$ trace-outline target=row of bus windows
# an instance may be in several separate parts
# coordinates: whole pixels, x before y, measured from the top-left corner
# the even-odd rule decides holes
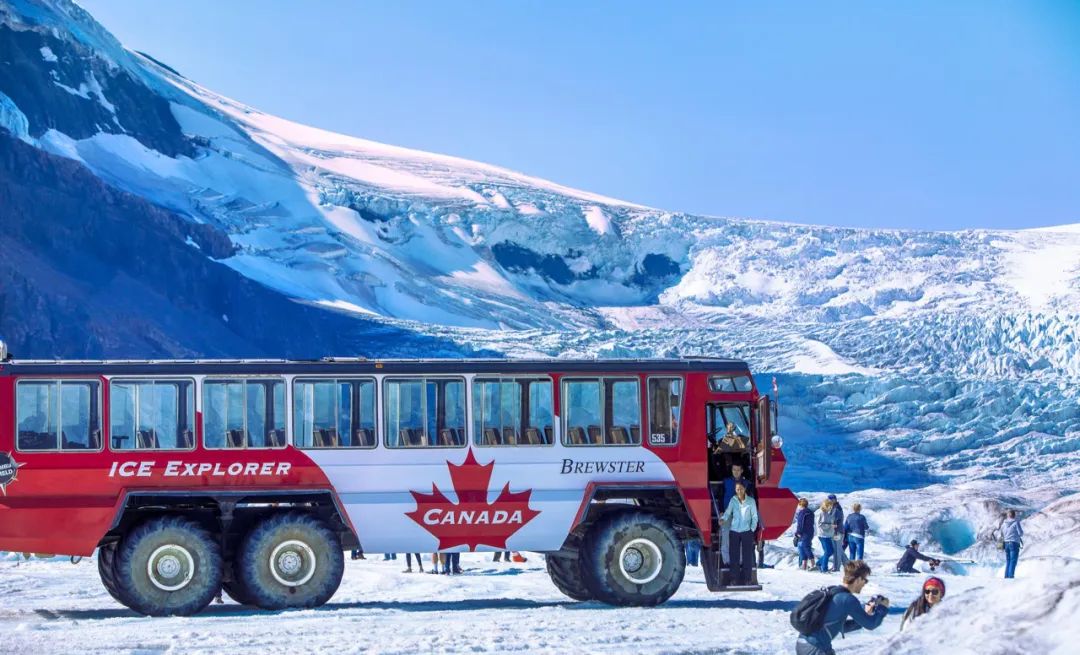
[[[115,450],[183,450],[195,447],[195,383],[190,380],[148,380],[144,381],[113,381],[110,386],[110,447]],[[18,450],[96,450],[101,448],[100,383],[91,381],[20,381],[17,388]],[[373,448],[377,445],[375,380],[371,379],[304,379],[295,381],[292,412],[294,445],[303,448]],[[459,447],[467,445],[465,381],[451,378],[391,379],[385,381],[383,398],[385,445],[390,448],[422,448]],[[206,380],[203,385],[203,443],[208,448],[277,448],[286,446],[285,383],[274,379]],[[541,446],[554,444],[553,382],[544,378],[507,377],[474,380],[471,416],[476,446]],[[643,442],[639,381],[635,378],[566,379],[563,386],[565,417],[563,441],[566,445],[635,445]],[[681,382],[680,378],[648,378],[649,443],[672,445],[678,441]]]

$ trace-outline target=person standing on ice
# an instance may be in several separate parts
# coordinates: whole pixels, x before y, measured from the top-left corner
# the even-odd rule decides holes
[[[686,565],[695,567],[699,566],[701,547],[701,541],[695,538],[691,538],[685,542],[686,561]]]
[[[926,613],[942,600],[945,594],[945,584],[942,578],[931,576],[924,583],[920,597],[909,605],[902,618],[900,628],[902,632],[916,618]]]
[[[1006,559],[1005,579],[1010,579],[1014,578],[1020,550],[1022,545],[1023,530],[1020,521],[1016,517],[1016,510],[1009,509],[1001,525],[1001,531]]]
[[[940,561],[929,557],[918,552],[919,542],[913,539],[896,565],[897,572],[902,573],[919,573],[914,567],[916,560],[925,561],[929,562],[932,568],[936,568],[940,563]]]
[[[862,560],[864,555],[865,538],[868,531],[868,524],[866,518],[861,513],[861,504],[855,502],[852,507],[852,513],[845,518],[843,529],[844,537],[847,542],[848,554],[849,559],[854,560]]]
[[[799,509],[795,516],[796,530],[795,536],[799,553],[799,566],[801,570],[808,570],[814,567],[814,558],[812,548],[812,540],[815,533],[813,512],[808,509],[808,499],[800,498],[798,502]]]
[[[757,498],[753,483],[744,476],[742,463],[732,463],[730,468],[731,476],[724,479],[719,506],[722,512],[726,510],[735,495],[736,484],[742,484],[746,489],[747,494],[753,498]],[[730,549],[730,532],[727,528],[722,526],[721,533],[721,556],[726,555]],[[735,427],[729,424],[731,431]]]
[[[844,562],[844,549],[843,545],[844,533],[844,513],[840,504],[835,494],[829,494],[828,499],[833,502],[831,513],[833,525],[833,571],[840,571]]]
[[[843,586],[830,588],[827,593],[831,598],[825,610],[824,623],[820,629],[807,635],[800,635],[796,643],[796,655],[835,655],[832,645],[832,639],[838,634],[842,634],[862,628],[869,630],[873,630],[880,626],[888,612],[889,599],[882,597],[875,597],[879,602],[872,600],[864,606],[856,596],[866,586],[871,571],[870,567],[862,561],[856,560],[845,564],[843,570]]]
[[[755,533],[759,523],[759,516],[754,499],[748,496],[744,484],[739,483],[735,485],[735,494],[721,518],[721,522],[728,525],[730,532],[730,542],[728,554],[729,573],[734,586],[744,586],[751,583],[752,569],[754,558]]]
[[[817,530],[818,538],[823,550],[823,554],[818,560],[817,564],[819,569],[823,572],[829,572],[829,563],[833,556],[834,552],[834,542],[833,538],[835,533],[832,511],[833,501],[828,499],[822,503],[818,512],[817,521]]]

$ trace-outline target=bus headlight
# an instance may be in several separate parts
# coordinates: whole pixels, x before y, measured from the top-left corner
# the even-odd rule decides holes
[[[777,449],[781,449],[783,445],[784,441],[782,437],[778,434],[772,436],[771,441],[772,447]]]

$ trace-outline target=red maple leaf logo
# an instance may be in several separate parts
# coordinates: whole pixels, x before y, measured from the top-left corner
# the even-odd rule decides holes
[[[417,509],[406,514],[439,540],[438,551],[466,544],[472,552],[481,544],[500,549],[506,549],[506,540],[541,512],[529,508],[531,490],[515,493],[511,493],[508,482],[493,503],[487,502],[490,481],[494,466],[494,460],[485,465],[478,464],[471,448],[461,466],[447,462],[458,504],[453,504],[433,482],[431,494],[410,491],[416,501]]]

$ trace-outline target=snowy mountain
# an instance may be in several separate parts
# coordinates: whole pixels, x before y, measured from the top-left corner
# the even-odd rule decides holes
[[[87,13],[67,0],[2,0],[0,4],[0,192],[14,210],[3,213],[7,258],[0,265],[0,331],[22,356],[324,355],[456,354],[632,356],[690,354],[739,355],[765,374],[780,374],[784,427],[795,461],[789,482],[797,487],[846,489],[870,481],[906,488],[948,479],[1030,475],[1077,490],[1069,475],[1080,459],[1080,224],[1050,230],[937,232],[838,228],[689,215],[653,209],[576,190],[498,167],[339,135],[277,118],[214,93],[149,56],[127,50]],[[852,453],[843,472],[835,471],[836,451]]]
[[[977,652],[1023,650],[1002,628],[1037,629],[1047,611],[1067,625],[1077,609],[1075,559],[1080,459],[1080,224],[1040,230],[940,232],[854,229],[687,215],[607,198],[486,164],[391,146],[292,123],[216,94],[148,55],[127,50],[86,12],[68,0],[0,0],[0,334],[20,357],[320,356],[334,354],[381,356],[583,356],[728,355],[748,359],[763,385],[778,377],[785,451],[791,461],[784,483],[801,493],[839,492],[845,506],[862,501],[874,532],[874,566],[888,566],[913,536],[932,550],[975,559],[983,570],[956,583],[963,596],[926,619],[927,630],[891,638],[858,636],[842,648],[852,653],[883,642],[884,652],[929,652],[933,643],[980,643]],[[1033,601],[1012,608],[1009,589],[988,583],[1001,559],[992,529],[1005,506],[1035,513],[1027,523],[1030,579],[1019,590]],[[593,651],[612,636],[586,628],[596,617],[554,608],[570,632],[549,642]],[[805,586],[782,539],[770,548],[777,590],[789,601]],[[785,616],[773,610],[753,627],[757,652],[777,652]],[[355,590],[398,587],[388,572],[370,572]],[[677,620],[700,625],[696,611],[716,601],[690,598]],[[1068,644],[1051,629],[1034,650],[1067,653]],[[494,605],[473,607],[482,623],[491,611],[535,602],[502,598]],[[911,595],[910,580],[886,578],[880,590]],[[978,611],[985,606],[1009,608],[1003,621],[985,622]],[[400,590],[402,602],[431,595],[427,583]],[[98,615],[86,608],[60,621],[61,628]],[[24,603],[70,603],[58,590]],[[530,626],[537,645],[555,629],[543,622]],[[116,633],[141,648],[142,631],[136,626]],[[504,595],[500,580],[482,579],[482,589]],[[12,630],[32,641],[52,632]],[[777,596],[755,600],[787,609]],[[15,578],[10,592],[34,586]],[[463,646],[488,636],[462,635]],[[527,577],[548,584],[538,568]],[[627,633],[642,623],[629,615]],[[363,601],[343,609],[364,613]]]

